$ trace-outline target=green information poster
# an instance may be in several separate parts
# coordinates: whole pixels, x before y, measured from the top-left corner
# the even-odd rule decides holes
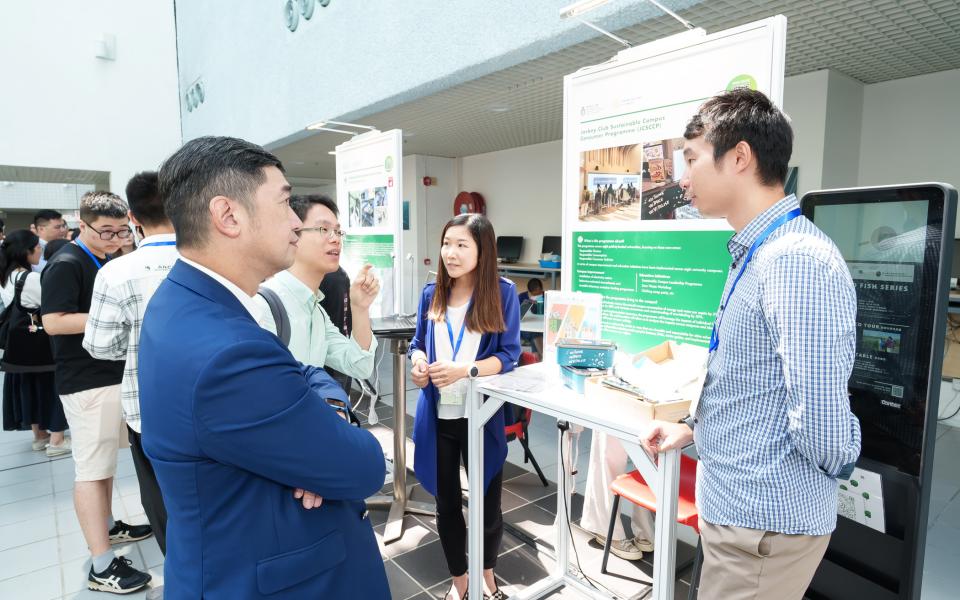
[[[732,231],[580,231],[572,233],[573,265],[572,290],[603,294],[602,317],[604,338],[615,341],[620,349],[631,353],[645,350],[666,340],[706,347],[725,282],[730,259],[726,246]]]
[[[392,268],[394,264],[393,254],[394,250],[394,236],[390,234],[348,234],[344,239],[343,252],[361,264],[368,263],[377,268]]]

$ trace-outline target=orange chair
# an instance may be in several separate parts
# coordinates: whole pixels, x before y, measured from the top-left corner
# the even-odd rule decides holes
[[[644,480],[638,469],[617,478],[610,486],[610,491],[615,495],[602,559],[601,572],[606,574],[611,542],[616,520],[619,516],[619,506],[621,497],[652,512],[656,512],[656,496]],[[692,527],[699,535],[699,516],[695,497],[697,460],[681,454],[677,522]],[[693,562],[690,591],[687,599],[695,599],[702,559],[702,549],[698,540],[696,555]],[[678,573],[691,564],[688,562],[677,567]]]
[[[531,462],[537,474],[545,487],[549,485],[548,481],[544,475],[538,463],[530,451],[528,437],[529,439],[528,426],[532,417],[532,410],[528,408],[516,407],[508,403],[507,407],[514,410],[514,423],[505,427],[505,434],[508,442],[517,439],[521,444],[524,450],[524,462]],[[530,352],[522,352],[518,363],[522,366],[532,364],[538,362],[536,355]]]

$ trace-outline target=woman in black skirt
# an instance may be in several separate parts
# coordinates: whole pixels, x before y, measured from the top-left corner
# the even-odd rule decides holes
[[[54,382],[54,366],[49,339],[42,327],[39,314],[40,298],[40,274],[32,272],[32,266],[38,263],[43,250],[36,235],[26,230],[10,232],[0,244],[0,297],[8,308],[5,327],[1,330],[6,346],[1,366],[4,371],[3,402],[3,430],[32,430],[34,434],[33,450],[45,452],[51,457],[70,453],[70,440],[63,435],[68,424]]]

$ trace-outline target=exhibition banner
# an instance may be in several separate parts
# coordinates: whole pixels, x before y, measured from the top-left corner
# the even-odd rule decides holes
[[[358,136],[336,147],[336,168],[337,200],[342,228],[346,231],[340,263],[352,279],[364,264],[371,264],[381,282],[381,293],[371,308],[371,317],[389,316],[399,313],[400,289],[402,262],[395,259],[402,255],[401,180],[402,136],[400,129],[385,132],[373,131]]]
[[[611,61],[567,75],[564,88],[563,201],[565,291],[601,293],[603,337],[617,343],[620,350],[635,354],[667,341],[706,347],[731,260],[726,246],[733,232],[724,219],[703,218],[685,197],[679,184],[684,172],[683,147],[685,126],[706,99],[729,88],[748,87],[765,92],[778,106],[782,104],[786,19],[780,16],[709,35],[698,29],[622,51]]]

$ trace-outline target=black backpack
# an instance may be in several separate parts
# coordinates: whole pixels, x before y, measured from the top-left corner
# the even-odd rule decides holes
[[[55,366],[48,334],[44,330],[39,309],[29,309],[22,306],[21,298],[24,285],[30,272],[26,271],[20,274],[16,280],[14,298],[0,317],[3,321],[0,327],[0,342],[5,351],[0,367],[6,372],[49,372],[54,370]]]

